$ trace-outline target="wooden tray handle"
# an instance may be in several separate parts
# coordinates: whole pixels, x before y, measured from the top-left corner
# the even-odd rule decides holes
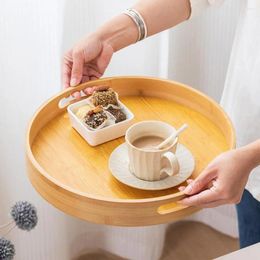
[[[65,108],[66,107],[75,101],[76,101],[76,98],[71,95],[76,92],[80,92],[81,93],[81,97],[83,98],[87,97],[83,90],[90,87],[104,85],[110,85],[108,86],[112,87],[112,79],[106,78],[105,79],[101,79],[89,81],[82,84],[78,85],[75,87],[70,87],[64,90],[62,94],[61,98],[58,103],[58,107],[61,109]]]
[[[163,215],[175,212],[180,211],[187,208],[195,208],[193,207],[185,206],[177,202],[186,197],[186,195],[181,192],[180,192],[178,196],[177,196],[173,199],[170,200],[172,201],[166,202],[166,203],[162,205],[157,208],[157,212],[158,214]]]

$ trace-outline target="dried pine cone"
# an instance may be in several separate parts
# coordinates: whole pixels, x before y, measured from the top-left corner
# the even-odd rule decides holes
[[[10,260],[14,258],[15,252],[15,248],[13,244],[8,240],[4,238],[0,238],[0,260]]]
[[[26,201],[18,201],[20,202],[16,202],[14,206],[11,209],[11,215],[16,223],[16,224],[20,229],[29,231],[34,228],[37,224],[38,221],[37,212],[36,208],[30,203]]]

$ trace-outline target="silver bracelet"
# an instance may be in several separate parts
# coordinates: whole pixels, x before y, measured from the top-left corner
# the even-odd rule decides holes
[[[139,12],[134,9],[126,9],[123,13],[127,15],[133,20],[137,27],[138,31],[138,37],[137,41],[140,41],[146,38],[147,36],[147,29],[146,24],[143,18]]]

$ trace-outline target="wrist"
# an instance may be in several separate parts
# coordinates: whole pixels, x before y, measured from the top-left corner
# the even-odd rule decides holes
[[[260,139],[256,141],[238,149],[246,158],[249,162],[252,169],[260,165]]]
[[[135,24],[132,20],[131,18],[124,14],[120,14],[102,26],[94,33],[95,37],[98,37],[101,42],[104,43],[108,44],[113,48],[114,52],[115,52],[127,46],[135,43],[138,37],[138,30]]]

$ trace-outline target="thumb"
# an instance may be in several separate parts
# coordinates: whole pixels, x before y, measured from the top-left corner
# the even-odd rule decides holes
[[[206,186],[208,186],[211,181],[216,177],[217,173],[216,169],[205,169],[200,175],[185,188],[183,192],[188,195],[192,195],[198,193],[203,190]]]
[[[71,77],[70,84],[71,86],[75,86],[79,84],[81,82],[83,74],[84,58],[84,57],[83,53],[79,52],[73,52],[73,57],[72,55],[73,60],[72,65]]]

